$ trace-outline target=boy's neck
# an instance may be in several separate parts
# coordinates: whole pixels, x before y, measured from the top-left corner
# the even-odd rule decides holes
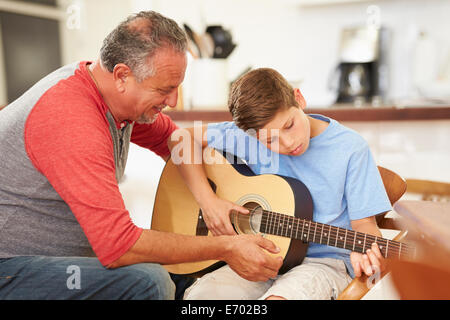
[[[308,117],[310,124],[310,139],[319,135],[328,127],[329,123],[330,122],[328,122],[308,116]]]

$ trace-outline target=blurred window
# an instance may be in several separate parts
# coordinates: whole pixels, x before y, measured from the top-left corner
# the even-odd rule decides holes
[[[42,4],[52,6],[57,6],[57,0],[16,0],[16,1],[32,3],[37,4]]]
[[[2,43],[0,47],[3,51],[4,78],[6,81],[6,96],[9,103],[15,100],[39,80],[46,75],[60,67],[62,62],[61,53],[60,42],[59,21],[50,19],[9,12],[0,11],[0,26]],[[56,0],[19,0],[22,2],[29,2],[35,4],[56,6]]]

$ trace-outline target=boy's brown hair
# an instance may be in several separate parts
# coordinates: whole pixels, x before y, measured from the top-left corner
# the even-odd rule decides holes
[[[272,120],[277,112],[294,106],[299,107],[292,87],[281,74],[274,70],[269,68],[260,68],[251,71],[243,75],[232,85],[228,103],[228,106],[234,121],[239,128],[245,131],[249,129],[259,130]]]

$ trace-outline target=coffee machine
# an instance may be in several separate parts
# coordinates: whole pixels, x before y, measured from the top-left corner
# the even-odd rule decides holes
[[[385,102],[386,98],[388,83],[388,69],[386,60],[388,41],[388,30],[383,27],[362,26],[360,27],[352,27],[346,28],[342,31],[340,43],[339,62],[334,75],[335,81],[335,89],[337,92],[336,104],[374,105],[380,105]]]

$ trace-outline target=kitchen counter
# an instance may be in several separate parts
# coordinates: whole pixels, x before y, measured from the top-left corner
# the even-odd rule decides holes
[[[313,107],[305,109],[307,113],[317,114],[321,114],[339,121],[392,121],[415,120],[435,120],[450,119],[450,105],[448,106],[442,106],[408,107],[401,108],[392,106],[380,107],[371,107],[361,108],[344,106],[340,107],[335,107],[319,108]],[[175,121],[194,121],[199,120],[209,122],[213,122],[228,121],[232,120],[230,113],[226,110],[222,111],[194,110],[196,111],[179,111],[169,110],[164,112],[169,115]]]
[[[339,121],[393,121],[416,120],[439,120],[450,119],[450,105],[447,106],[401,107],[369,107],[361,108],[345,106],[341,107],[331,107],[323,108],[313,107],[305,109],[307,113],[316,114],[321,114]],[[195,120],[210,122],[231,121],[232,119],[230,114],[227,110],[221,111],[195,110],[189,111],[177,111],[168,109],[165,113],[169,115],[175,121],[197,121]],[[0,110],[5,107],[0,105]]]

